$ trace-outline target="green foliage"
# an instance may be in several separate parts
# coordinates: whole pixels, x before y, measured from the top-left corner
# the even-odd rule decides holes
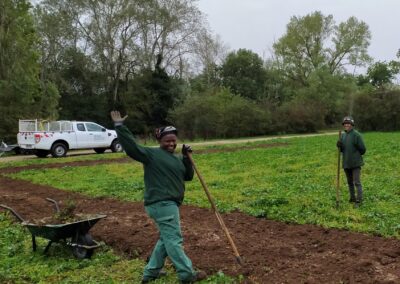
[[[335,125],[344,112],[343,107],[344,98],[349,94],[355,93],[357,89],[356,80],[346,72],[345,65],[359,66],[367,63],[370,59],[366,52],[369,44],[370,33],[367,25],[353,17],[336,25],[332,15],[325,16],[320,12],[315,12],[302,17],[292,17],[287,27],[286,34],[273,45],[277,61],[271,64],[275,76],[272,83],[275,88],[267,87],[269,99],[273,95],[283,106],[272,114],[278,117],[286,117],[293,114],[293,118],[286,118],[287,123],[281,120],[276,125],[276,132],[292,131],[296,132],[313,131],[328,126]]]
[[[222,84],[220,76],[220,67],[215,64],[210,64],[207,69],[204,69],[202,73],[190,79],[189,84],[191,93],[196,94],[201,94],[209,92],[211,92],[215,89],[221,88]]]
[[[56,114],[58,92],[51,83],[39,81],[38,46],[39,39],[34,28],[32,17],[29,10],[31,6],[28,1],[24,0],[13,1],[9,0],[3,0],[0,5],[0,82],[0,108],[1,118],[0,137],[5,138],[9,141],[14,141],[18,130],[18,119],[34,117],[39,117],[43,115],[52,116]]]
[[[198,167],[206,181],[220,211],[226,212],[237,209],[252,215],[286,222],[315,224],[330,228],[340,228],[400,238],[400,229],[398,225],[400,200],[398,190],[400,182],[397,154],[400,150],[400,133],[396,133],[365,133],[364,138],[368,150],[365,156],[365,165],[362,171],[365,201],[361,208],[355,209],[348,202],[348,192],[343,171],[341,171],[341,204],[338,211],[335,207],[335,189],[337,158],[336,135],[278,140],[272,142],[288,141],[289,147],[276,147],[204,154],[193,154]],[[130,163],[123,166],[116,164],[57,169],[31,170],[11,175],[15,178],[20,178],[66,190],[76,191],[93,196],[108,196],[125,200],[143,200],[143,169],[140,163]],[[196,178],[187,184],[185,202],[192,205],[210,208],[209,203],[200,184]],[[218,146],[219,149],[232,148],[232,146]],[[245,144],[255,146],[263,141],[252,144]],[[65,179],[66,172],[70,178]]]
[[[353,94],[357,89],[355,80],[350,76],[330,73],[326,70],[320,69],[312,72],[307,80],[307,86],[301,86],[296,89],[296,93],[289,100],[285,101],[279,106],[272,111],[273,121],[273,131],[277,133],[295,133],[314,132],[321,129],[335,125],[340,121],[344,114],[348,112],[350,102],[347,101],[348,94]]]
[[[318,70],[313,72],[308,79],[308,85],[309,86],[297,89],[297,97],[293,100],[313,101],[309,104],[319,106],[320,110],[316,117],[323,116],[323,123],[318,125],[317,129],[322,129],[325,125],[330,126],[337,124],[337,122],[341,120],[343,113],[341,105],[346,95],[356,92],[357,88],[354,78],[348,75],[335,74],[331,74],[325,70]]]
[[[288,25],[286,34],[277,41],[273,46],[275,52],[279,59],[283,64],[288,77],[304,85],[305,85],[309,74],[313,71],[321,68],[325,66],[327,60],[324,49],[324,43],[329,37],[333,30],[333,17],[330,15],[325,17],[321,12],[315,12],[302,17],[292,17]]]
[[[60,119],[73,120],[94,121],[103,125],[106,125],[110,123],[107,97],[105,93],[106,87],[104,80],[104,75],[100,72],[93,70],[95,65],[91,58],[74,48],[65,48],[59,55],[57,68],[53,70],[53,79],[59,87],[61,96],[60,103]]]
[[[379,62],[379,61],[368,67],[367,73],[367,78],[370,83],[374,86],[380,88],[381,88],[388,84],[392,82],[392,81],[395,77],[400,71],[400,62],[396,61],[390,61],[389,63],[383,62]]]
[[[196,137],[208,138],[219,137],[234,137],[255,135],[265,133],[269,126],[270,116],[267,110],[262,108],[254,102],[236,95],[232,95],[228,90],[224,89],[212,94],[201,94],[188,97],[182,105],[174,109],[170,116],[170,120],[174,122],[182,131],[181,133],[182,137],[188,137],[192,139]]]
[[[339,24],[335,25],[332,15],[324,16],[321,12],[317,11],[302,17],[292,17],[288,25],[286,34],[277,41],[273,46],[278,61],[280,62],[288,77],[299,84],[306,86],[308,78],[313,71],[324,69],[332,74],[344,72],[343,66],[348,64],[358,66],[368,62],[370,59],[367,52],[371,35],[368,27],[363,21],[358,21],[355,17],[351,17],[346,21]]]
[[[246,98],[255,99],[260,99],[264,97],[264,93],[266,77],[266,72],[263,66],[263,62],[259,55],[249,50],[244,49],[240,49],[236,52],[229,53],[221,67],[221,77],[223,86],[228,88],[235,94],[240,95]]]
[[[201,13],[197,6],[191,1],[158,1],[154,0],[140,1],[127,1],[123,0],[107,1],[93,3],[85,1],[53,0],[43,0],[36,7],[36,20],[42,39],[42,69],[47,77],[52,77],[52,71],[58,75],[63,72],[62,61],[62,56],[66,49],[72,49],[91,58],[93,62],[92,71],[102,75],[102,101],[108,101],[108,109],[121,106],[120,98],[126,92],[127,84],[145,70],[154,69],[159,55],[163,56],[162,67],[166,68],[170,74],[179,74],[180,79],[186,71],[186,53],[194,51],[193,46],[201,29],[205,29]],[[76,87],[72,82],[66,81],[68,87]],[[95,90],[97,86],[93,80],[90,86]],[[59,88],[63,82],[57,82]],[[162,85],[160,91],[165,92]]]
[[[298,98],[282,105],[273,115],[274,126],[274,130],[279,133],[300,133],[315,132],[320,129],[325,125],[324,119],[327,111],[325,105],[319,101],[305,98]]]
[[[386,91],[378,91],[380,90],[370,93],[362,93],[357,95],[354,100],[354,114],[358,127],[364,130],[395,131],[400,130],[400,90]]]
[[[179,80],[170,78],[163,68],[157,65],[154,71],[150,70],[144,70],[140,76],[138,76],[129,83],[128,90],[123,96],[123,104],[126,111],[130,118],[127,122],[128,127],[135,133],[143,133],[147,134],[153,132],[155,128],[168,124],[167,115],[172,108],[181,99],[181,91],[179,87],[182,83]]]

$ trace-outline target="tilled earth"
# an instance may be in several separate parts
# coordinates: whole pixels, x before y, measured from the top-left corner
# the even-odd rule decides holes
[[[400,240],[385,238],[341,230],[327,229],[311,225],[296,225],[252,217],[240,212],[233,212],[222,216],[231,233],[245,264],[242,268],[237,263],[225,236],[211,210],[184,205],[180,208],[185,250],[196,267],[211,274],[220,271],[230,275],[245,275],[245,282],[252,283],[400,283]],[[158,237],[154,224],[146,215],[142,203],[124,202],[109,198],[93,198],[47,186],[37,185],[25,181],[12,179],[1,175],[29,168],[48,167],[62,167],[64,164],[4,169],[0,170],[0,203],[10,206],[26,219],[44,218],[53,214],[53,207],[44,199],[49,197],[59,201],[61,206],[69,200],[74,200],[77,206],[76,213],[103,213],[108,216],[90,230],[94,239],[103,241],[117,252],[130,257],[139,257],[146,259]],[[101,163],[127,163],[128,159],[68,163],[68,167]]]

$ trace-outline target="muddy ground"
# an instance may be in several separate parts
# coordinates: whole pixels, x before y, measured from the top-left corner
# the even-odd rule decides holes
[[[231,233],[245,264],[243,269],[237,264],[227,240],[212,211],[191,206],[181,206],[181,215],[185,249],[196,267],[211,274],[220,271],[230,275],[245,274],[247,283],[400,283],[400,240],[384,238],[341,230],[325,229],[317,226],[288,224],[249,216],[240,212],[222,214],[224,220]],[[138,257],[146,259],[159,235],[150,219],[145,215],[143,203],[124,202],[108,198],[90,198],[80,194],[68,192],[47,186],[36,185],[29,182],[7,178],[4,174],[29,168],[30,167],[0,169],[0,203],[12,207],[26,219],[42,218],[53,214],[53,207],[44,198],[49,197],[59,201],[61,206],[72,198],[77,204],[77,213],[105,213],[108,217],[102,220],[90,230],[94,239],[103,241],[117,252],[130,257]],[[81,162],[68,163],[69,166],[76,166],[100,163],[126,163],[129,159]],[[54,164],[31,167],[61,167],[67,164]]]

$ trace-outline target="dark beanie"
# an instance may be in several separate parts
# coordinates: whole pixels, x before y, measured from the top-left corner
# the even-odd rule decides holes
[[[157,140],[161,140],[162,137],[169,134],[173,134],[177,135],[178,133],[177,129],[173,126],[164,126],[166,127],[161,127],[156,129],[155,134]]]

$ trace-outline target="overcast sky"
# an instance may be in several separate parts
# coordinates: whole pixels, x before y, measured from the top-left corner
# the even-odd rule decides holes
[[[278,0],[198,0],[198,5],[201,11],[206,14],[211,28],[214,33],[220,35],[222,40],[233,50],[244,48],[252,50],[264,58],[270,57],[270,51],[273,43],[279,39],[286,31],[286,27],[292,16],[304,16],[315,11],[320,11],[326,16],[331,14],[337,24],[353,16],[367,23],[372,35],[369,53],[376,61],[388,61],[396,59],[396,53],[400,48],[400,0]]]

